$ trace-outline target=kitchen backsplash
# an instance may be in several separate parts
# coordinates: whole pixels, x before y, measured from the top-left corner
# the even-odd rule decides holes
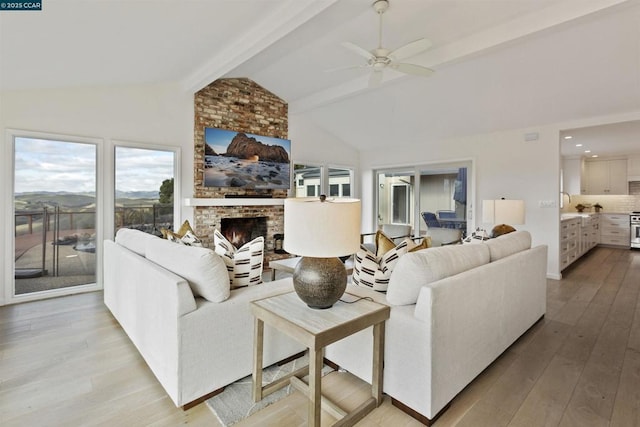
[[[640,211],[640,195],[571,195],[571,202],[569,203],[566,195],[563,195],[564,205],[560,212],[578,212],[575,208],[576,204],[591,205],[598,203],[603,207],[602,212],[606,212],[625,213],[635,211]],[[585,209],[585,212],[595,212],[595,209],[591,208],[592,209]],[[640,194],[640,184],[638,190],[636,194]]]

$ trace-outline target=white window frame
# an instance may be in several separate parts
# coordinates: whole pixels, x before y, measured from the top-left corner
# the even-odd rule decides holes
[[[136,142],[118,140],[114,140],[111,146],[111,154],[109,158],[112,162],[109,168],[112,172],[109,177],[111,181],[108,187],[110,192],[109,203],[112,204],[105,209],[109,218],[106,218],[106,236],[113,236],[115,232],[115,160],[115,152],[117,147],[143,149],[149,150],[174,152],[174,197],[173,216],[174,220],[173,229],[177,231],[182,223],[181,214],[181,203],[182,199],[180,190],[181,164],[181,148],[177,146],[169,146]]]
[[[10,304],[98,290],[102,288],[102,248],[98,242],[102,242],[104,238],[104,225],[105,187],[103,159],[105,140],[101,138],[85,137],[52,133],[10,129],[6,129],[5,158],[5,193],[4,198],[6,202],[4,239],[5,243],[4,278],[4,299],[1,304]],[[96,148],[96,283],[74,286],[40,292],[19,295],[15,295],[15,242],[11,231],[15,226],[14,180],[15,172],[15,138],[29,138],[67,142],[93,144]]]

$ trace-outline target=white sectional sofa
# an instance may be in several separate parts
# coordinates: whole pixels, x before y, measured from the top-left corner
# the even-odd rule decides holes
[[[114,241],[104,241],[104,299],[105,303],[139,351],[176,406],[186,406],[239,379],[251,374],[254,319],[250,311],[250,301],[293,290],[292,281],[287,279],[237,289],[229,290],[229,279],[224,263],[209,249],[184,246],[134,230],[120,229]],[[275,330],[265,327],[264,367],[306,350],[304,347]],[[204,282],[205,286],[214,285],[210,290],[197,289]],[[196,295],[205,294],[209,298],[221,302],[213,302]]]
[[[531,235],[525,231],[518,231],[482,243],[437,247],[403,255],[392,272],[386,294],[362,286],[348,285],[347,292],[367,297],[391,306],[390,318],[386,323],[383,392],[392,397],[394,404],[409,412],[424,423],[429,424],[442,412],[456,395],[546,313],[546,278],[547,246],[531,247]],[[367,381],[371,381],[371,360],[372,332],[366,330],[327,347],[325,357],[329,360]]]

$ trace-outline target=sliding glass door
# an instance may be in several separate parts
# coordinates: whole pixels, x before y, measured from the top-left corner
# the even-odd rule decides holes
[[[434,222],[428,226],[435,227],[458,229],[464,236],[471,225],[469,215],[473,207],[469,204],[471,187],[470,174],[472,162],[467,161],[463,162],[435,164],[405,168],[380,170],[376,171],[377,205],[376,209],[377,223],[379,227],[385,224],[400,224],[411,225],[414,235],[424,235],[427,231],[427,223],[425,218],[434,218]]]
[[[14,226],[14,269],[15,273],[14,296],[51,291],[96,283],[97,173],[97,146],[92,143],[77,142],[16,136],[14,140],[14,180],[13,184]]]

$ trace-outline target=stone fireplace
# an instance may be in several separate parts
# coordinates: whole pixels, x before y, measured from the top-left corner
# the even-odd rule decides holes
[[[288,107],[286,102],[249,79],[244,78],[218,79],[196,93],[194,99],[195,118],[194,131],[194,198],[186,203],[194,208],[194,231],[202,239],[205,246],[213,247],[213,229],[223,230],[223,219],[264,218],[265,261],[287,256],[274,253],[276,237],[284,232],[284,214],[283,199],[287,197],[287,190],[262,190],[227,187],[204,187],[204,155],[205,151],[204,128],[210,127],[288,139]]]

